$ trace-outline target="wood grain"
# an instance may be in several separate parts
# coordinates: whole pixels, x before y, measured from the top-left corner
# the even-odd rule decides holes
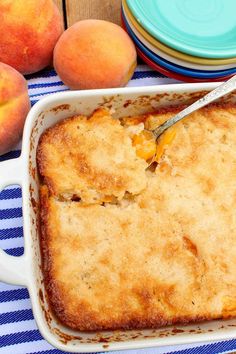
[[[63,0],[54,0],[54,1],[58,7],[61,13],[64,15],[63,12],[63,7],[62,3],[63,5]]]
[[[65,23],[66,13],[64,13],[63,8],[63,0],[54,0],[54,1],[59,9],[63,17],[64,27],[65,29]]]
[[[65,0],[66,5],[67,27],[71,26],[71,25],[80,20],[93,18],[94,19],[100,19],[110,21],[115,23],[120,24],[120,16],[121,0]]]

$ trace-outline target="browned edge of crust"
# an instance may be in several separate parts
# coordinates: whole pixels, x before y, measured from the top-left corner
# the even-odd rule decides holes
[[[64,317],[64,307],[59,293],[59,289],[52,275],[52,268],[53,260],[50,253],[50,232],[49,227],[48,216],[50,211],[49,198],[49,191],[46,185],[40,187],[40,217],[41,221],[40,226],[40,248],[41,252],[42,260],[43,279],[50,311],[56,315],[59,319]]]
[[[41,185],[46,184],[50,192],[50,195],[55,195],[55,192],[53,184],[50,178],[44,176],[45,161],[46,159],[43,151],[42,146],[47,138],[51,132],[52,131],[58,130],[58,129],[69,121],[73,121],[79,117],[79,115],[77,115],[64,119],[45,130],[42,134],[39,139],[37,148],[36,153],[36,158],[39,175],[42,181]]]

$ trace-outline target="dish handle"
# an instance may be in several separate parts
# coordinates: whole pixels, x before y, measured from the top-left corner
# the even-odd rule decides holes
[[[0,281],[16,285],[27,285],[27,274],[28,272],[27,259],[25,254],[21,256],[17,257],[9,255],[7,253],[0,249]],[[0,191],[5,187],[14,184],[22,185],[23,177],[23,173],[22,160],[20,156],[19,158],[15,159],[11,159],[6,161],[0,162]]]

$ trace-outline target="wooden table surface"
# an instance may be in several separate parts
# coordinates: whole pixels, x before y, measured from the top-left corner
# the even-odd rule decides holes
[[[100,19],[110,21],[115,23],[120,24],[120,14],[121,0],[54,0],[58,6],[64,17],[65,27],[69,27],[76,22],[83,19]]]

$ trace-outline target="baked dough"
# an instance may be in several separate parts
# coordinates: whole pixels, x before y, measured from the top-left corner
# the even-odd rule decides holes
[[[236,316],[236,106],[214,106],[196,112],[177,125],[174,139],[165,149],[155,169],[146,169],[147,163],[137,155],[130,133],[129,123],[155,127],[181,108],[161,111],[130,119],[115,120],[107,113],[100,111],[90,118],[80,117],[65,120],[44,133],[39,144],[37,158],[42,180],[41,193],[41,241],[44,277],[51,307],[62,323],[74,329],[83,330],[154,328],[171,324],[178,324]],[[88,168],[82,167],[85,160]]]

